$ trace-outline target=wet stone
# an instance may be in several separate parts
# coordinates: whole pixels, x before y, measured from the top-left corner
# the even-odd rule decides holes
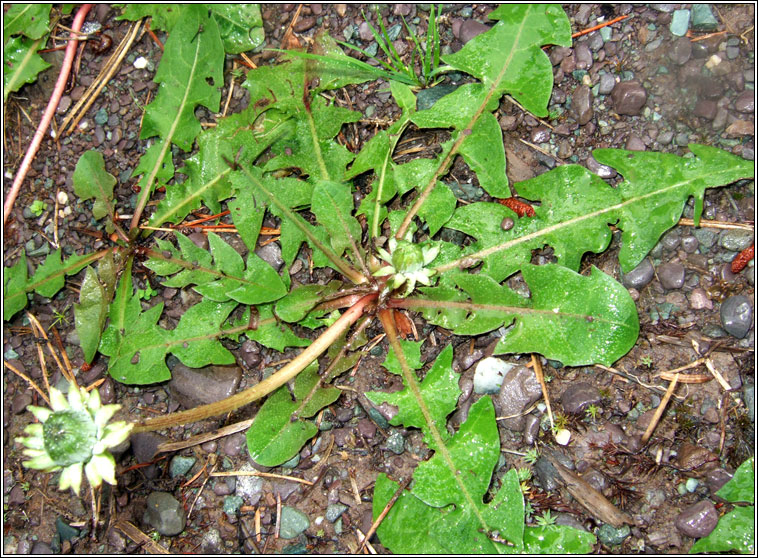
[[[697,287],[688,294],[690,307],[694,310],[706,309],[711,310],[713,307],[713,303],[709,298],[705,290],[701,287]]]
[[[295,32],[301,33],[310,29],[316,24],[316,18],[314,17],[308,16],[306,17],[299,18],[293,28]]]
[[[460,27],[458,37],[457,37],[461,42],[465,44],[475,37],[483,33],[488,31],[491,27],[472,19],[470,19],[463,22]]]
[[[550,138],[550,130],[544,126],[540,126],[533,129],[531,135],[531,141],[538,144],[547,142]]]
[[[576,64],[577,69],[589,70],[593,63],[593,58],[592,53],[589,48],[586,42],[578,44],[574,49],[574,53]]]
[[[611,96],[615,110],[618,114],[634,116],[639,114],[647,99],[647,93],[644,87],[639,83],[635,81],[625,81],[617,84],[612,91]]]
[[[544,457],[539,457],[535,463],[533,468],[534,474],[542,489],[547,492],[555,491],[558,488],[559,484],[560,475],[551,462]]]
[[[214,555],[223,553],[224,547],[222,538],[218,529],[212,528],[203,533],[200,546],[201,552],[203,554],[209,554]]]
[[[171,478],[174,478],[186,475],[192,468],[197,460],[195,457],[177,455],[172,458],[169,468]]]
[[[542,390],[533,372],[524,366],[518,366],[511,369],[505,374],[500,390],[492,399],[498,416],[509,416],[521,413],[542,396]],[[504,426],[512,430],[521,431],[524,426],[524,416],[510,417],[503,421]]]
[[[698,228],[693,230],[693,234],[697,239],[701,248],[708,250],[713,246],[716,240],[716,233],[713,232],[713,230],[706,228]]]
[[[581,85],[577,87],[572,96],[571,112],[579,125],[586,125],[592,118],[594,113],[592,107],[592,102],[593,100],[590,88],[585,85]]]
[[[179,534],[184,530],[186,523],[186,513],[180,502],[170,494],[166,492],[153,492],[148,496],[147,503],[147,508],[143,517],[143,522],[162,535],[167,536],[173,536]]]
[[[376,425],[370,420],[366,418],[362,418],[358,423],[357,427],[359,434],[369,441],[373,439],[376,433]]]
[[[27,406],[32,403],[32,398],[30,392],[21,392],[14,395],[12,402],[11,409],[12,407],[12,413],[17,415],[22,413],[26,411]]]
[[[739,112],[744,113],[750,113],[754,112],[754,92],[751,90],[746,90],[736,98],[734,102],[735,109]]]
[[[681,238],[681,244],[682,248],[686,253],[690,254],[695,253],[699,245],[698,239],[691,235],[687,235]]]
[[[685,269],[682,264],[674,262],[671,262],[660,265],[657,269],[657,274],[663,288],[668,290],[675,289],[679,289],[684,285],[685,273]]]
[[[340,503],[328,504],[326,511],[325,516],[328,521],[333,523],[339,519],[344,512],[348,510],[348,506]]]
[[[701,538],[711,533],[718,523],[719,514],[714,505],[709,500],[703,500],[685,508],[679,514],[675,520],[675,525],[679,531],[688,536],[695,538]]]
[[[671,251],[672,250],[676,249],[680,242],[680,237],[678,231],[674,230],[671,230],[662,237],[660,241],[664,249]]]
[[[683,37],[686,33],[689,27],[690,17],[690,10],[684,9],[674,11],[669,28],[672,34],[679,37]]]
[[[282,256],[281,248],[278,243],[274,242],[258,248],[254,253],[271,266],[278,272],[284,263]]]
[[[628,137],[625,145],[625,149],[633,151],[645,151],[646,147],[645,143],[636,135],[633,134]]]
[[[705,483],[709,490],[711,495],[715,495],[733,476],[725,470],[721,468],[717,468],[707,473],[705,479]]]
[[[154,432],[139,432],[131,435],[130,440],[133,453],[137,463],[147,463],[152,461],[156,454],[158,446],[162,443],[166,441],[166,438]],[[156,477],[158,473],[157,467],[153,465],[141,468],[140,470],[148,479],[152,479]]]
[[[537,416],[529,414],[525,417],[524,422],[523,434],[524,436],[524,442],[528,445],[533,445],[537,439],[539,432],[540,420]]]
[[[718,107],[715,101],[705,99],[698,101],[693,111],[693,115],[699,117],[704,118],[708,120],[712,120],[715,118],[718,108]]]
[[[744,250],[753,244],[753,234],[751,231],[731,229],[727,229],[722,232],[719,239],[719,245],[730,251],[737,252]]]
[[[729,334],[737,338],[744,338],[750,330],[752,323],[752,315],[753,311],[750,299],[743,295],[735,295],[726,299],[721,305],[720,314],[722,326]]]
[[[561,400],[564,410],[567,414],[578,415],[583,414],[586,408],[601,401],[601,397],[599,392],[595,386],[587,382],[577,382],[572,384],[561,394]]]
[[[242,497],[246,505],[256,506],[262,497],[263,481],[261,477],[249,475],[236,476],[236,489],[235,491],[238,496]],[[255,468],[249,463],[245,463],[238,469],[244,472],[255,471]]]
[[[279,534],[281,538],[288,539],[293,539],[305,531],[310,524],[308,516],[299,510],[290,506],[282,506],[281,510],[280,527]]]
[[[599,542],[607,546],[615,546],[619,545],[631,534],[631,530],[628,525],[624,525],[620,528],[616,528],[609,524],[603,524],[598,530],[597,534],[598,536]]]
[[[246,445],[246,437],[244,433],[236,433],[229,436],[225,437],[221,443],[222,454],[228,456],[234,457],[240,454]]]
[[[717,30],[718,22],[711,11],[711,7],[707,4],[693,4],[691,12],[691,28],[698,31],[713,31]]]
[[[676,461],[679,468],[694,475],[705,475],[709,471],[714,469],[718,464],[720,458],[707,449],[685,442],[680,446]]]
[[[688,61],[692,53],[692,44],[689,38],[685,37],[681,37],[675,41],[673,46],[669,53],[671,61],[679,65],[682,65]]]
[[[405,440],[399,430],[393,429],[390,433],[386,441],[386,447],[392,452],[398,455],[402,454],[405,448]]]
[[[171,391],[171,396],[183,406],[188,409],[203,404],[215,402],[230,396],[235,393],[240,381],[242,372],[241,368],[237,366],[213,366],[201,368],[190,368],[180,363],[172,368],[172,377],[168,385]]]
[[[605,179],[612,178],[617,175],[616,170],[609,166],[601,164],[595,160],[593,156],[590,155],[586,161],[586,165],[589,170],[597,175],[601,178]]]
[[[653,266],[649,259],[646,258],[630,272],[623,274],[622,281],[625,287],[639,290],[648,285],[654,276],[655,271]]]
[[[598,93],[604,95],[610,94],[613,90],[616,84],[616,81],[614,75],[609,73],[601,73],[600,75]]]

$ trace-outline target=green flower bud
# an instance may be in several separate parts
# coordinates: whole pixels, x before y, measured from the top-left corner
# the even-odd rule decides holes
[[[48,454],[57,465],[65,467],[74,463],[88,461],[91,457],[93,448],[97,440],[97,428],[90,414],[85,411],[70,410],[56,412],[49,416],[43,427],[43,436],[45,448]]]
[[[404,240],[399,240],[392,254],[392,265],[398,273],[404,273],[417,271],[423,268],[424,262],[424,255],[421,246]]]

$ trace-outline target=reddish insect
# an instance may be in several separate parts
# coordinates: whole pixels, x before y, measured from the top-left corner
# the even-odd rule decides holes
[[[535,217],[535,212],[532,206],[525,202],[521,201],[514,197],[509,197],[511,198],[499,199],[498,202],[514,211],[519,217],[523,217],[525,215],[529,217]]]
[[[754,258],[754,245],[751,245],[750,247],[744,250],[737,255],[734,259],[731,264],[731,271],[736,274],[743,270],[747,265],[750,260]]]

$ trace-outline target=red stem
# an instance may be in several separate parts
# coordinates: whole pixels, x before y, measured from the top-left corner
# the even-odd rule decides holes
[[[13,205],[34,158],[61,99],[73,62],[78,42],[78,34],[87,15],[93,4],[84,4],[80,8],[75,17],[72,27],[71,37],[66,48],[65,56],[56,85],[39,125],[14,180],[13,184],[6,198],[4,206],[3,224],[5,224],[11,212]]]

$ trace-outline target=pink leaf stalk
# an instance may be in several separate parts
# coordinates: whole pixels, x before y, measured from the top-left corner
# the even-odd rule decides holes
[[[67,46],[64,59],[56,85],[43,116],[25,156],[20,166],[4,204],[3,224],[5,224],[11,212],[16,198],[44,136],[58,106],[71,70],[78,42],[77,36],[86,16],[93,4],[84,4],[79,8],[72,25],[71,39]]]

